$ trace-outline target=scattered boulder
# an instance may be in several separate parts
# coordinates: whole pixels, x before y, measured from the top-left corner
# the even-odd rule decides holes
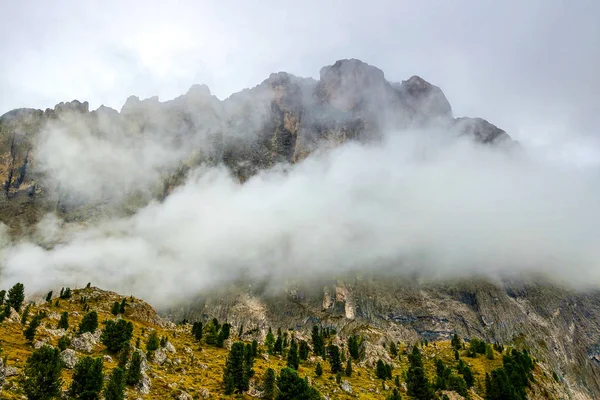
[[[165,351],[161,347],[154,352],[152,360],[155,363],[160,365],[164,364],[167,358],[167,355]]]
[[[71,343],[71,347],[77,351],[86,353],[90,353],[97,342],[93,334],[89,332],[84,333],[79,335],[74,338]]]
[[[201,398],[208,398],[210,397],[210,393],[208,389],[204,388],[202,388],[198,390],[198,393]]]
[[[15,367],[6,366],[5,369],[5,375],[6,377],[10,377],[18,375],[18,369]]]
[[[67,349],[60,353],[60,357],[63,362],[65,367],[68,369],[73,369],[76,364],[78,360],[78,358],[75,353],[76,352],[72,349]]]
[[[104,355],[103,357],[103,361],[106,362],[111,362],[113,361],[112,357],[108,355]]]
[[[136,388],[139,392],[140,394],[145,395],[150,393],[151,383],[150,379],[147,374],[143,372],[140,380],[136,386]]]
[[[33,346],[35,350],[36,349],[39,349],[48,343],[48,338],[44,338],[44,339],[36,341]]]
[[[2,388],[4,384],[6,375],[6,370],[4,366],[3,360],[0,357],[0,395],[2,392]]]
[[[173,354],[176,353],[176,349],[175,348],[171,342],[167,342],[164,348],[165,348],[166,351]]]
[[[341,388],[346,392],[351,394],[352,392],[352,387],[348,381],[347,380],[343,380],[341,384]]]
[[[9,313],[8,320],[11,322],[20,323],[21,319],[20,315],[12,308],[10,310],[10,315]]]
[[[193,400],[192,396],[186,392],[184,391],[182,391],[177,398],[177,400]]]

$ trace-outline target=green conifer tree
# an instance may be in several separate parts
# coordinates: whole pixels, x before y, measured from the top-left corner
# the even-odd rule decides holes
[[[301,340],[299,346],[299,358],[304,361],[308,359],[309,353],[309,348],[308,344],[305,340]]]
[[[345,374],[346,376],[351,377],[352,375],[352,363],[351,358],[348,358],[345,370]]]
[[[103,361],[101,357],[94,359],[92,357],[86,356],[78,361],[74,368],[73,378],[69,390],[69,395],[77,399],[98,400],[103,386]]]
[[[331,372],[335,374],[342,371],[342,365],[340,355],[339,347],[335,345],[331,344],[328,347],[328,356],[331,368]]]
[[[323,372],[323,370],[320,362],[318,362],[316,366],[315,373],[317,377],[318,377],[322,376]]]
[[[125,394],[125,373],[123,369],[119,367],[113,368],[113,370],[109,380],[103,392],[105,400],[124,400]]]
[[[92,311],[85,314],[79,326],[78,332],[81,334],[87,332],[94,333],[98,327],[98,316],[96,311]]]
[[[23,390],[28,399],[51,399],[59,396],[62,384],[62,380],[61,375],[63,366],[58,349],[51,348],[50,346],[45,345],[33,352],[27,360],[24,370]]]
[[[117,353],[125,347],[130,347],[130,341],[133,335],[133,323],[120,319],[116,321],[108,320],[106,321],[104,330],[102,331],[101,338],[102,343],[106,346],[108,351],[113,353]]]
[[[69,326],[68,317],[69,315],[67,311],[66,311],[62,313],[57,328],[59,329],[63,329],[67,330]]]
[[[135,351],[132,355],[130,365],[126,373],[126,384],[132,386],[138,384],[141,379],[141,375],[142,361],[141,355],[139,351]]]
[[[111,311],[111,313],[116,316],[117,314],[118,316],[120,308],[120,304],[117,300],[115,303],[114,301]]]
[[[294,368],[292,369],[297,370],[299,366],[299,357],[297,344],[296,339],[292,338],[289,351],[288,350],[287,362],[287,366],[290,368]]]
[[[8,294],[6,301],[6,304],[13,308],[16,312],[20,312],[22,305],[24,301],[24,285],[21,283],[17,283],[9,289]]]
[[[275,372],[272,368],[268,368],[265,372],[264,378],[263,391],[263,399],[272,400],[275,398],[276,392],[276,376]]]

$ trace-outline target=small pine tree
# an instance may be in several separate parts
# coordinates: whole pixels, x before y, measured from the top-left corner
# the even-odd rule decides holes
[[[317,363],[315,371],[316,376],[318,377],[322,376],[323,372],[323,370],[320,362],[318,363]]]
[[[91,333],[95,332],[98,327],[98,316],[96,311],[92,311],[85,314],[79,326],[78,332],[81,334],[87,332],[91,332]]]
[[[276,377],[275,372],[272,368],[268,368],[265,372],[264,378],[263,391],[263,399],[273,400],[275,396],[276,392]]]
[[[229,384],[229,380],[233,378],[235,389],[236,390],[241,393],[249,389],[249,379],[252,372],[251,367],[249,369],[247,361],[248,361],[246,348],[242,342],[235,342],[232,346],[226,361],[223,378],[223,382],[227,391]]]
[[[279,391],[278,400],[292,400],[296,399],[311,400],[321,399],[321,396],[318,391],[310,386],[305,379],[300,378],[296,371],[290,368],[283,368],[280,372],[279,376],[277,380],[277,384]]]
[[[160,344],[157,332],[155,330],[151,332],[146,344],[146,349],[149,353],[158,349]]]
[[[141,355],[139,351],[135,351],[132,356],[130,365],[126,373],[126,384],[132,386],[137,384],[141,380],[141,376],[142,360]]]
[[[351,377],[352,375],[352,363],[351,358],[348,358],[345,370],[345,374],[346,376]]]
[[[417,346],[414,346],[411,355],[409,355],[409,361],[410,365],[407,374],[407,391],[409,395],[419,400],[428,400],[433,398],[433,391],[431,388],[430,383],[426,378],[422,362],[422,358]]]
[[[88,282],[86,286],[86,288],[90,288],[91,286],[91,282]]]
[[[69,287],[61,289],[60,299],[67,299],[71,298],[72,294],[71,288]]]
[[[267,349],[268,354],[272,355],[274,352],[274,348],[275,338],[272,331],[271,327],[269,327],[268,333],[267,333],[265,341],[265,345]]]
[[[488,343],[486,346],[486,358],[489,360],[493,360],[494,358],[494,353],[492,348]]]
[[[70,315],[66,311],[62,313],[57,328],[67,330],[69,326],[68,317]]]
[[[123,369],[119,367],[113,368],[113,370],[109,380],[103,392],[105,400],[124,400],[125,394],[125,373]]]
[[[71,342],[70,338],[66,335],[63,335],[58,341],[58,347],[61,352],[67,349]]]
[[[462,343],[460,339],[456,333],[455,333],[451,341],[451,346],[456,350],[458,350],[462,348]]]
[[[120,314],[124,314],[127,303],[125,297],[121,302],[119,306],[119,312]]]
[[[292,338],[290,346],[290,350],[288,351],[287,362],[287,366],[290,368],[294,368],[292,369],[297,370],[299,366],[299,358],[298,351],[297,342]]]
[[[203,331],[203,326],[202,322],[198,321],[196,322],[194,322],[192,328],[192,335],[194,336],[195,340],[199,341],[202,339]]]
[[[49,303],[52,299],[53,291],[49,291],[45,299],[45,301]]]
[[[305,340],[301,340],[299,346],[299,358],[304,361],[308,359],[309,353],[309,349],[308,344]]]
[[[59,299],[56,299],[55,303],[54,304],[55,307],[59,307],[60,306],[60,302]]]
[[[35,337],[36,331],[40,324],[42,319],[42,316],[38,314],[38,315],[34,316],[34,317],[29,324],[28,328],[24,331],[24,335],[27,340],[31,343],[34,339]]]
[[[231,372],[227,372],[224,377],[224,383],[223,381],[225,395],[232,395],[234,392],[236,387],[235,382],[235,380],[232,373]]]
[[[254,359],[258,354],[258,343],[256,339],[254,339],[251,344],[252,356]]]
[[[217,343],[219,331],[219,327],[218,320],[214,319],[210,322],[206,324],[205,330],[205,334],[204,335],[206,344],[210,345],[214,345]]]
[[[31,305],[32,304],[28,304],[25,308],[22,314],[21,319],[21,324],[24,325],[28,322],[27,321],[28,318]]]
[[[62,380],[61,375],[63,366],[58,349],[51,348],[50,346],[45,345],[33,352],[27,360],[24,370],[24,378],[22,387],[28,399],[51,399],[59,396],[62,385]]]
[[[117,302],[114,302],[111,311],[111,313],[116,316],[117,314],[118,316],[120,308],[120,304],[117,300]]]
[[[328,347],[328,354],[329,360],[331,367],[331,372],[335,374],[342,371],[342,365],[340,355],[339,347],[335,345],[331,344]]]
[[[116,353],[120,352],[124,348],[130,346],[130,341],[133,334],[133,323],[120,319],[116,321],[107,320],[105,324],[105,329],[103,330],[100,338],[102,342],[107,348],[108,352]]]
[[[454,356],[455,360],[459,361],[458,360],[460,359],[459,355],[458,350],[454,349]]]
[[[165,348],[168,342],[168,340],[166,336],[162,336],[160,339],[160,346],[161,348]]]
[[[127,364],[128,364],[131,353],[131,348],[129,347],[124,347],[118,354],[118,366],[124,369],[125,370],[127,374],[126,368]]]
[[[325,348],[323,335],[318,326],[314,325],[312,331],[312,336],[313,350],[315,354],[315,355],[323,357],[325,356]]]
[[[0,306],[4,305],[6,293],[6,290],[0,290]]]
[[[398,350],[396,345],[393,341],[392,343],[391,341],[389,349],[390,351],[390,355],[393,357],[391,358],[396,358],[398,355]]]
[[[74,368],[73,379],[69,391],[70,396],[79,399],[95,400],[99,399],[103,384],[103,361],[101,357],[94,359],[92,357],[86,356],[78,361]]]
[[[13,308],[16,312],[20,312],[22,305],[24,301],[24,285],[21,283],[17,283],[9,289],[8,294],[6,301],[6,304]]]
[[[283,338],[281,334],[281,332],[279,329],[278,334],[278,335],[274,345],[274,349],[273,350],[274,354],[281,354],[283,351]]]
[[[393,393],[386,397],[386,400],[402,400],[402,398],[397,388],[394,388],[392,392]]]
[[[230,336],[231,324],[227,323],[224,323],[221,327],[221,328],[217,336],[216,342],[215,345],[221,349],[224,345],[225,340],[227,340]]]
[[[397,374],[394,379],[394,383],[396,387],[400,387],[401,386],[400,382],[400,378]]]

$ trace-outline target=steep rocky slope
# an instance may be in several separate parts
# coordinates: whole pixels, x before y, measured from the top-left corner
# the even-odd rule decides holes
[[[29,320],[40,311],[46,314],[32,344],[25,339],[20,315],[13,310],[11,317],[0,323],[0,343],[2,359],[0,366],[0,394],[3,399],[24,399],[22,388],[23,366],[32,352],[44,345],[57,346],[60,338],[66,336],[71,338],[71,344],[60,354],[66,366],[62,374],[64,381],[62,387],[65,394],[73,377],[73,365],[84,356],[102,357],[105,377],[117,366],[119,356],[108,351],[99,338],[104,327],[102,321],[120,318],[133,322],[132,350],[143,352],[142,378],[139,384],[127,387],[128,398],[159,399],[172,399],[231,398],[223,394],[222,373],[231,342],[241,340],[247,343],[258,340],[258,354],[254,363],[254,375],[248,392],[235,398],[261,398],[264,372],[269,367],[277,371],[286,366],[285,356],[268,354],[263,340],[269,325],[274,329],[281,328],[299,340],[307,340],[312,349],[310,333],[302,329],[286,329],[286,323],[270,325],[265,319],[261,328],[241,323],[238,312],[233,311],[227,314],[234,319],[223,319],[233,322],[231,337],[222,349],[193,338],[190,323],[176,324],[161,319],[151,307],[140,299],[120,295],[93,287],[76,289],[68,300],[53,298],[51,302],[39,300],[29,308]],[[341,346],[344,358],[350,358],[346,344],[349,335],[360,335],[364,337],[362,356],[354,364],[351,376],[343,376],[340,383],[336,383],[335,375],[330,372],[329,362],[311,353],[307,360],[302,362],[297,372],[328,398],[347,398],[382,399],[389,395],[395,385],[394,380],[385,381],[377,378],[374,364],[379,358],[392,365],[392,376],[399,376],[400,392],[406,392],[407,351],[418,341],[428,378],[433,381],[436,371],[434,360],[439,357],[450,368],[455,369],[457,363],[448,339],[422,344],[413,333],[400,338],[398,329],[390,334],[383,325],[371,326],[354,324],[330,335],[326,342]],[[469,393],[470,399],[481,399],[485,394],[485,374],[503,365],[501,355],[497,350],[493,351],[493,359],[480,355],[468,357],[466,349],[459,351],[460,358],[473,370],[475,382]],[[549,365],[539,359],[534,371],[535,381],[528,391],[530,398],[566,398],[568,389],[563,382],[556,382]],[[78,334],[77,329],[86,310],[98,312],[100,325],[95,333]],[[148,338],[153,331],[169,340],[147,358],[145,349]],[[112,304],[126,300],[125,312],[115,317],[111,312]],[[69,314],[69,329],[56,328],[62,312]],[[454,391],[439,391],[440,396],[446,394],[453,399],[464,398]],[[315,367],[319,361],[323,366],[323,376],[316,376]],[[207,324],[214,315],[206,315],[198,320]],[[398,345],[398,354],[394,355],[390,348],[392,342]],[[330,321],[322,321],[328,325],[340,325]]]

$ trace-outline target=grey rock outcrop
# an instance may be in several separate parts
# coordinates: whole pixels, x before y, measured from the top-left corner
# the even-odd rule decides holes
[[[60,353],[60,357],[63,362],[65,367],[68,369],[73,369],[77,362],[78,362],[78,358],[75,353],[76,352],[72,349],[67,349]]]

